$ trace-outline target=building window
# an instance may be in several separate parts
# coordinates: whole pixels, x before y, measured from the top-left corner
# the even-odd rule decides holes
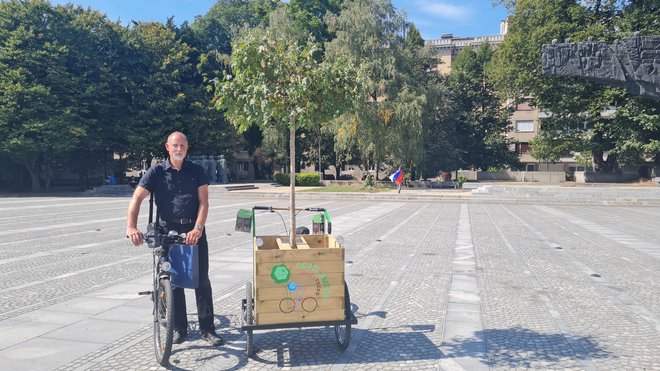
[[[516,120],[515,123],[515,131],[518,132],[532,132],[534,131],[534,127],[533,122],[532,120]]]
[[[237,170],[240,171],[246,172],[248,171],[248,167],[249,165],[247,161],[238,161],[237,164]]]
[[[536,167],[535,164],[526,164],[526,171],[536,171]]]
[[[518,142],[520,143],[516,143],[516,151],[518,154],[522,154],[530,152],[529,151],[529,143],[525,142]]]

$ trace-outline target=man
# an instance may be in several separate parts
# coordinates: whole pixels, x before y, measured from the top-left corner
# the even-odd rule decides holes
[[[199,285],[195,292],[201,337],[215,347],[224,342],[215,332],[211,285],[208,275],[209,262],[208,257],[208,246],[204,228],[209,208],[208,199],[208,188],[209,180],[201,166],[185,159],[188,149],[188,140],[182,132],[173,132],[168,138],[165,147],[169,155],[167,160],[151,167],[141,179],[131,199],[128,211],[127,235],[136,247],[143,243],[143,235],[137,228],[137,221],[141,202],[153,191],[160,218],[167,223],[166,230],[175,230],[180,233],[186,232],[185,244],[198,244],[199,260]],[[185,296],[183,288],[174,288],[174,335],[173,342],[177,344],[183,342],[186,336],[188,327]]]

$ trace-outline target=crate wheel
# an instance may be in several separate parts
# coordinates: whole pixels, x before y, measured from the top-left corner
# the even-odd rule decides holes
[[[253,325],[255,321],[254,318],[254,304],[253,297],[252,284],[249,280],[246,284],[245,314],[245,320],[248,325]],[[254,354],[253,339],[253,330],[247,330],[246,335],[246,352],[249,357]]]
[[[346,350],[350,342],[351,332],[351,323],[347,323],[343,325],[336,325],[334,328],[337,342],[341,350]],[[350,298],[348,288],[345,284],[345,305],[346,321],[350,320],[352,313],[351,314]]]

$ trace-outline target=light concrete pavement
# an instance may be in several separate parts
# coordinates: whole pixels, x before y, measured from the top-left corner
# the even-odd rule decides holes
[[[338,349],[333,329],[312,327],[257,332],[253,359],[244,355],[245,337],[240,330],[240,303],[252,271],[251,236],[233,230],[237,209],[260,205],[287,206],[286,188],[264,187],[254,191],[227,192],[213,185],[208,230],[217,329],[228,344],[216,349],[205,344],[196,331],[196,310],[193,298],[189,298],[190,339],[174,348],[171,369],[338,369],[357,370],[446,369],[450,370],[511,369],[660,370],[660,231],[657,227],[658,193],[638,187],[581,187],[579,197],[570,197],[559,187],[519,187],[501,191],[496,184],[479,192],[410,190],[397,194],[334,195],[299,192],[298,206],[321,206],[330,210],[334,234],[345,238],[346,274],[353,309],[359,321],[347,350]],[[153,354],[150,301],[136,292],[149,289],[151,263],[148,248],[131,248],[124,236],[127,196],[107,197],[0,197],[0,278],[0,364],[4,370],[130,370],[159,369]],[[258,214],[257,226],[262,234],[283,234],[282,222],[276,214]],[[299,224],[310,226],[311,215],[299,214]],[[145,225],[147,207],[144,203],[139,225]]]

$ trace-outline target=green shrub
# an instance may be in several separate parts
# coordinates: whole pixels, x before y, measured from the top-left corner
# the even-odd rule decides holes
[[[316,186],[320,185],[320,177],[319,173],[313,172],[315,173],[300,173],[295,175],[296,179],[296,185],[305,186]]]
[[[375,177],[371,174],[367,174],[364,181],[364,188],[372,189],[376,184]]]
[[[282,185],[285,186],[289,186],[290,184],[290,174],[286,173],[276,173],[275,175],[275,179],[277,183]]]
[[[468,178],[466,175],[460,174],[459,176],[458,174],[457,180],[461,185],[466,182],[467,182]]]
[[[296,185],[301,186],[316,186],[320,185],[320,177],[318,173],[300,173],[295,175],[296,181]],[[275,178],[276,182],[284,186],[290,186],[290,173],[276,173]]]

